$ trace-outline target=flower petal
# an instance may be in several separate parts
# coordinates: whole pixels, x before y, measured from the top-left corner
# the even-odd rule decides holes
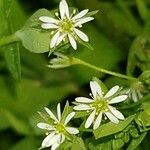
[[[96,120],[93,127],[94,130],[98,128],[100,126],[102,118],[102,112],[100,112],[97,118],[96,119]]]
[[[117,109],[111,106],[108,106],[109,110],[111,111],[113,115],[119,119],[124,120],[125,119],[122,113],[117,110],[115,110]]]
[[[50,109],[49,111],[49,109],[45,107],[46,112],[47,112],[54,121],[58,122],[58,120],[55,116],[51,111]]]
[[[65,12],[66,15],[69,19],[69,8],[67,3],[66,0],[62,0],[63,5]]]
[[[59,38],[60,34],[60,32],[57,32],[52,38],[50,44],[50,48],[54,48],[56,46],[58,38]]]
[[[59,147],[60,143],[59,145],[57,142],[55,143],[51,146],[51,150],[55,150]]]
[[[109,103],[110,104],[118,103],[123,101],[127,99],[128,96],[126,95],[122,95],[118,96],[110,100]]]
[[[81,18],[87,14],[89,10],[88,9],[84,9],[86,10],[83,10],[73,17],[72,19],[77,20],[75,19],[80,19]]]
[[[96,111],[95,109],[90,115],[86,121],[85,126],[85,128],[89,128],[94,120]]]
[[[76,50],[77,49],[77,45],[75,40],[72,35],[68,34],[69,41],[70,43],[74,50],[75,49]]]
[[[58,26],[54,24],[44,23],[40,26],[44,29],[57,29],[58,27]]]
[[[66,129],[68,133],[73,134],[78,134],[79,132],[79,130],[73,127],[68,127],[64,128]]]
[[[92,17],[84,17],[86,18],[82,18],[77,22],[75,23],[75,27],[81,26],[83,24],[92,20],[94,20],[94,18]]]
[[[40,19],[39,20],[46,23],[53,23],[51,24],[55,23],[53,24],[58,24],[59,22],[60,21],[53,18],[46,16],[42,16],[38,18]]]
[[[42,148],[51,146],[51,145],[55,143],[57,139],[56,135],[55,134],[54,136],[55,132],[53,132],[47,136],[43,141],[42,144]]]
[[[45,130],[55,130],[53,129],[55,128],[50,125],[46,123],[39,123],[38,122],[37,127]]]
[[[82,111],[87,110],[91,110],[93,108],[88,105],[84,104],[80,104],[78,105],[73,107],[74,110]]]
[[[107,94],[103,97],[106,98],[107,98],[113,95],[119,90],[119,86],[117,85],[113,87],[107,92]]]
[[[97,95],[101,97],[102,96],[102,92],[101,88],[97,82],[95,81],[90,81],[90,86],[92,93],[93,97],[96,98],[97,96]]]
[[[114,115],[109,112],[105,112],[106,116],[108,117],[110,121],[117,124],[118,122],[119,124],[119,121]]]
[[[57,108],[57,113],[58,119],[60,122],[61,118],[61,112],[60,103],[58,103]]]
[[[93,103],[95,101],[93,100],[88,98],[82,97],[78,97],[74,99],[76,100],[74,101],[81,103]]]
[[[61,19],[63,19],[65,15],[65,9],[62,1],[60,1],[59,6],[59,10]]]
[[[56,46],[58,46],[63,40],[66,35],[64,34],[60,36],[59,37],[57,41]]]
[[[74,117],[75,113],[76,112],[72,112],[69,114],[68,115],[65,120],[64,123],[64,125],[67,125],[70,120]]]
[[[80,39],[86,42],[90,41],[89,40],[88,36],[81,31],[75,28],[74,27],[74,32],[78,35]]]

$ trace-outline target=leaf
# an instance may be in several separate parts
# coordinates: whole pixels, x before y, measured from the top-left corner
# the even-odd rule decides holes
[[[19,149],[24,150],[36,150],[39,146],[39,141],[33,137],[26,137],[22,139],[21,139],[8,150],[21,150]]]
[[[51,17],[54,16],[54,11],[49,11],[45,9],[40,9],[38,10],[28,19],[23,27],[23,29],[28,28],[32,28],[40,25],[41,21],[40,23],[39,17],[43,16],[47,16]]]
[[[99,128],[94,131],[93,132],[96,139],[97,139],[107,136],[120,132],[124,129],[131,123],[135,116],[133,115],[130,116],[123,121],[121,121],[117,124],[115,124],[111,122],[110,122],[106,124],[101,125]]]
[[[9,66],[8,66],[10,71],[15,79],[18,80],[21,78],[21,68],[20,59],[19,44],[17,43],[13,44],[10,45],[5,47],[5,57],[6,61]]]
[[[2,33],[2,36],[1,37],[10,35],[11,34],[12,34],[21,27],[24,22],[25,18],[26,18],[24,13],[22,9],[16,0],[1,0],[2,5],[0,5],[0,13],[2,17],[0,19],[1,20],[0,25],[0,36]],[[11,73],[14,78],[14,79],[19,80],[21,76],[20,57],[19,51],[19,47],[18,43],[14,43],[16,44],[10,44],[7,46],[3,47],[3,50],[5,54],[6,61],[8,65],[8,67]],[[18,18],[20,18],[19,20],[18,22]]]
[[[112,148],[115,150],[121,149],[124,145],[124,141],[121,139],[114,139],[116,140],[112,140]]]
[[[24,29],[22,30],[21,30],[17,32],[16,31],[16,36],[21,39],[23,46],[30,51],[36,53],[42,53],[47,52],[49,51],[50,35],[49,33],[45,33],[39,30],[35,29]]]
[[[90,150],[112,150],[112,141],[111,140],[105,141],[102,142],[93,140],[91,143],[91,139],[88,145]]]
[[[136,149],[141,142],[142,142],[145,137],[147,133],[146,131],[145,133],[143,133],[137,138],[132,139],[132,140],[128,147],[127,146],[127,150],[135,150],[135,147]]]
[[[16,131],[17,132],[23,134],[28,135],[32,134],[32,130],[31,132],[30,128],[26,122],[21,120],[22,119],[19,119],[7,110],[5,109],[1,109],[0,114],[1,112],[6,119],[7,119],[10,124]]]
[[[82,139],[83,138],[77,137],[75,136],[72,142],[72,146],[71,150],[87,150]]]

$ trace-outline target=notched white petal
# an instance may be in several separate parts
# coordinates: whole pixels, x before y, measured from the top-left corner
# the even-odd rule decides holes
[[[44,23],[40,26],[44,29],[57,29],[58,27],[58,26],[54,24]]]
[[[77,34],[80,39],[86,42],[90,41],[89,40],[88,36],[86,34],[79,30],[75,28],[74,27],[74,32]]]
[[[79,132],[79,130],[73,127],[67,127],[65,128],[67,131],[68,132],[71,134],[78,134]]]
[[[119,86],[117,85],[113,87],[107,92],[107,94],[103,97],[106,98],[111,97],[113,95],[119,90]]]
[[[55,134],[54,136],[55,133],[54,132],[50,134],[43,140],[42,144],[42,148],[51,146],[54,142],[55,144],[56,138]]]
[[[44,109],[46,110],[46,111],[54,121],[58,122],[58,120],[55,116],[51,111],[51,110],[45,107]]]
[[[105,112],[106,116],[108,117],[111,122],[118,124],[119,122],[119,121],[114,115],[109,112]]]
[[[97,82],[95,81],[90,81],[90,86],[92,93],[93,97],[96,98],[98,96],[102,97],[100,96],[102,96],[102,92],[101,88]]]
[[[87,14],[89,10],[88,9],[84,9],[86,10],[83,10],[73,17],[72,19],[77,20],[75,19],[80,19],[81,18]]]
[[[54,128],[50,125],[46,123],[39,123],[38,122],[37,127],[45,130],[54,130]]]
[[[58,103],[57,108],[57,113],[58,119],[60,122],[61,118],[61,112],[60,103]]]
[[[66,0],[62,0],[63,6],[65,11],[65,15],[69,18],[69,8],[67,3]]]
[[[68,36],[69,40],[70,43],[74,50],[75,49],[76,50],[77,49],[77,45],[75,40],[73,36],[69,34]]]
[[[86,18],[82,18],[77,22],[75,23],[75,27],[80,26],[83,24],[93,20],[95,19],[92,17],[84,17]]]
[[[78,105],[73,107],[74,110],[82,111],[87,110],[91,110],[93,108],[91,106],[84,104],[80,104]]]
[[[50,44],[50,48],[54,48],[56,46],[58,38],[59,38],[60,34],[60,32],[57,32],[52,38]]]
[[[109,103],[110,104],[118,103],[123,101],[127,99],[128,96],[126,95],[122,95],[118,96],[110,100]]]
[[[60,21],[50,17],[46,16],[43,16],[39,17],[39,20],[45,23],[49,23],[54,24],[52,23],[57,24],[60,22]]]
[[[97,118],[96,119],[96,120],[93,127],[94,130],[98,128],[100,126],[102,119],[102,112],[100,112]]]
[[[96,111],[95,109],[90,115],[86,121],[85,126],[85,128],[89,128],[94,120]]]
[[[123,115],[120,111],[116,110],[117,109],[111,106],[108,106],[110,111],[111,111],[114,116],[121,120],[124,120],[125,119]]]
[[[68,115],[65,120],[64,123],[64,125],[67,125],[70,120],[74,117],[75,113],[76,112],[72,112],[69,114]]]
[[[76,100],[74,101],[81,103],[93,103],[95,101],[93,100],[88,98],[82,97],[78,97],[74,99]]]

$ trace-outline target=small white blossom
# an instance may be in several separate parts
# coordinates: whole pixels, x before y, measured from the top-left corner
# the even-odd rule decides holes
[[[100,125],[102,120],[102,116],[104,113],[105,118],[107,117],[111,122],[115,123],[119,123],[119,119],[124,121],[124,117],[122,113],[117,110],[115,110],[117,109],[109,104],[113,104],[121,102],[127,99],[127,95],[123,95],[115,96],[119,89],[119,86],[115,86],[113,87],[104,95],[101,88],[97,82],[95,81],[91,81],[90,84],[91,89],[92,93],[92,100],[91,98],[79,97],[75,99],[76,106],[74,106],[74,110],[81,111],[90,111],[91,113],[86,121],[85,126],[85,128],[89,128],[93,122],[93,129],[97,129]]]
[[[62,117],[61,115],[60,102],[57,106],[57,117],[55,117],[55,115],[47,108],[45,108],[46,111],[52,120],[54,121],[53,124],[50,124],[41,122],[37,124],[38,127],[42,129],[47,130],[47,137],[43,140],[42,144],[42,148],[51,147],[51,150],[56,150],[59,146],[60,144],[64,142],[66,135],[65,136],[66,132],[68,134],[78,134],[79,132],[79,130],[73,127],[68,127],[66,126],[70,120],[74,117],[75,113],[76,112],[70,112],[72,113],[68,114],[64,122],[62,122],[61,117]]]
[[[75,15],[73,14],[75,13],[71,14],[69,12],[69,8],[67,3],[66,0],[61,0],[59,6],[59,10],[60,18],[57,12],[56,15],[59,18],[57,19],[46,16],[42,16],[38,19],[43,22],[41,26],[44,29],[50,29],[55,30],[54,34],[50,42],[50,48],[53,48],[57,46],[64,40],[65,40],[69,41],[72,47],[76,50],[77,48],[76,40],[79,38],[84,41],[87,42],[89,41],[89,39],[87,35],[78,29],[77,29],[78,27],[81,28],[83,24],[90,21],[94,19],[93,17],[86,17],[86,13],[87,14],[89,10],[87,9],[84,10]]]

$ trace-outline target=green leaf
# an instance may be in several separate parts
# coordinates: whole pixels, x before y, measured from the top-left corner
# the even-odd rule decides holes
[[[136,0],[136,3],[139,14],[144,21],[146,21],[148,19],[149,15],[149,11],[144,0]]]
[[[30,51],[36,53],[42,53],[47,52],[51,49],[49,48],[50,38],[50,33],[45,33],[39,30],[35,29],[25,29],[21,30],[17,32],[16,31],[16,36],[21,39],[23,46]]]
[[[99,128],[94,131],[93,132],[96,139],[97,139],[110,135],[120,132],[124,129],[131,123],[135,116],[133,115],[130,116],[123,121],[121,121],[117,124],[113,124],[115,123],[110,122],[106,124],[101,125]]]
[[[0,14],[5,17],[0,19],[1,21],[0,30],[2,29],[2,35],[1,37],[5,35],[6,36],[12,34],[21,27],[24,22],[25,18],[26,18],[25,15],[17,1],[18,0],[1,0],[2,5],[0,5]],[[19,80],[21,76],[20,58],[19,47],[18,43],[14,43],[16,44],[10,44],[7,46],[3,48],[5,55],[6,61],[8,65],[8,67],[11,73],[14,78],[14,79]],[[19,20],[18,22],[18,18],[20,18]],[[1,34],[1,30],[0,32]]]
[[[16,132],[23,134],[28,135],[32,134],[32,132],[28,124],[24,121],[20,119],[19,119],[10,112],[9,111],[5,109],[1,109],[0,113],[4,114],[3,115],[8,121],[12,127],[12,129],[13,127],[15,131],[16,129]]]
[[[36,139],[32,137],[28,137],[24,138],[20,140],[9,149],[10,150],[36,150],[39,146],[39,140]]]
[[[135,147],[136,149],[141,142],[142,142],[145,137],[147,133],[146,131],[145,133],[143,133],[137,138],[132,139],[132,140],[128,147],[127,146],[127,150],[135,150]]]
[[[121,149],[124,145],[124,141],[121,139],[114,139],[116,140],[112,140],[112,148],[115,150]]]
[[[136,123],[146,129],[147,126],[150,127],[150,116],[149,111],[147,114],[147,111],[142,111],[140,112],[139,112],[135,118]],[[148,104],[148,106],[149,106],[149,105]]]
[[[5,58],[8,65],[10,71],[15,79],[18,80],[21,78],[21,71],[20,56],[19,47],[19,43],[14,43],[16,44],[12,44],[10,45],[5,47]]]
[[[75,136],[72,142],[72,146],[71,150],[87,150],[82,139],[83,138],[77,137]]]
[[[51,17],[54,16],[54,11],[49,11],[45,9],[40,9],[38,10],[28,19],[23,27],[23,29],[28,28],[32,28],[40,26],[41,22],[40,23],[39,17],[43,16],[47,16]]]
[[[91,142],[91,139],[90,142],[88,145],[90,150],[112,150],[112,141],[111,140],[107,141],[102,141],[102,142],[94,140]]]

